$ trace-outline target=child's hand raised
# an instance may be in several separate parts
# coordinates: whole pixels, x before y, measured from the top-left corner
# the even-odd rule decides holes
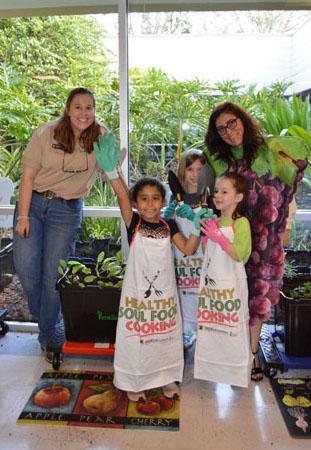
[[[103,135],[99,135],[98,142],[94,142],[93,145],[97,161],[100,166],[105,172],[107,176],[110,180],[118,178],[118,174],[116,168],[116,166],[120,158],[120,149],[116,146],[115,142],[115,138],[113,134],[107,132]]]

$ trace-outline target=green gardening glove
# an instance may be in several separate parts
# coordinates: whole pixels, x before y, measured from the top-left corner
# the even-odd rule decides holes
[[[191,221],[194,219],[195,215],[195,214],[191,207],[187,204],[182,204],[176,209],[176,213],[177,217],[186,218]]]
[[[166,220],[172,219],[175,213],[175,209],[177,204],[177,200],[173,200],[164,210],[163,214],[163,218]]]
[[[115,142],[115,138],[113,134],[107,132],[103,135],[99,135],[98,142],[94,142],[93,145],[97,161],[100,166],[105,172],[109,180],[115,179],[119,176],[116,169],[116,166],[120,158],[120,149],[116,146]]]
[[[217,218],[217,214],[214,214],[213,210],[208,208],[201,208],[195,215],[193,220],[193,224],[191,232],[194,236],[200,237],[200,232],[201,226],[200,219],[204,221],[209,218]]]

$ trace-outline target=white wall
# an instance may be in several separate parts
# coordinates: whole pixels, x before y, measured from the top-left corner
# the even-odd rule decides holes
[[[239,79],[241,83],[247,85],[257,83],[257,89],[267,86],[276,81],[291,81],[291,36],[277,35],[227,35],[210,35],[198,36],[192,35],[170,36],[151,36],[129,37],[129,61],[130,67],[137,66],[143,68],[153,67],[160,68],[180,80],[196,78],[208,80],[212,85],[216,82],[231,79]],[[115,52],[117,52],[117,42],[112,39],[105,39],[106,45]]]
[[[294,82],[294,85],[288,89],[288,92],[300,92],[307,89],[311,89],[311,47],[310,43],[311,33],[311,21],[309,21],[297,32],[296,32],[292,39],[291,78]]]

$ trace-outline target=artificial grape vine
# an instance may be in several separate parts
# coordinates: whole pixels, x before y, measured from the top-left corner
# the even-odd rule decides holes
[[[241,161],[237,161],[235,167],[231,169],[246,177],[249,183],[248,210],[252,234],[252,253],[246,267],[248,277],[250,321],[251,325],[255,325],[259,321],[265,321],[269,319],[272,306],[279,302],[279,291],[283,284],[284,256],[283,246],[279,235],[285,229],[289,206],[298,183],[303,178],[303,171],[307,165],[307,159],[294,161],[297,167],[297,175],[294,187],[287,186],[279,177],[269,172],[259,177],[255,171],[243,168]]]

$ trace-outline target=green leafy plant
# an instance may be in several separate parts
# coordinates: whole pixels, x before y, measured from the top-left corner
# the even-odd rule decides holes
[[[82,288],[89,286],[98,286],[100,289],[108,286],[118,287],[122,287],[123,280],[126,266],[121,252],[117,252],[114,257],[105,258],[105,252],[100,252],[95,263],[84,263],[80,261],[73,260],[65,261],[60,259],[59,264],[58,271],[62,277],[61,282],[65,285],[69,285],[78,286]]]
[[[61,259],[59,262],[60,264],[58,268],[58,271],[62,276],[65,283],[71,285],[76,285],[83,288],[87,285],[86,284],[85,277],[91,273],[91,269],[84,264],[75,260],[70,260],[66,261]]]
[[[295,269],[296,264],[294,259],[290,259],[286,257],[285,256],[284,265],[284,278],[291,279],[293,279],[294,278],[296,274]]]
[[[101,239],[110,235],[115,242],[120,238],[121,233],[120,224],[120,218],[114,217],[104,217],[100,218],[94,217],[83,217],[82,226],[78,233],[77,240],[87,242],[93,238],[91,237]],[[118,206],[117,198],[110,184],[103,182],[101,178],[98,177],[89,196],[85,200],[85,206]]]
[[[115,257],[110,257],[105,259],[105,253],[101,252],[98,256],[97,261],[95,267],[95,272],[97,279],[97,283],[100,287],[117,285],[118,287],[122,286],[126,266],[122,259],[122,253],[118,251]],[[104,280],[111,280],[109,281],[102,281]]]
[[[306,282],[301,285],[298,286],[290,291],[290,297],[297,299],[299,298],[310,299],[311,299],[311,282]]]
[[[99,223],[94,222],[91,226],[89,226],[87,227],[90,238],[100,239],[104,239],[111,236],[108,229],[104,227]]]
[[[294,126],[298,126],[308,131],[311,129],[311,106],[308,97],[304,100],[294,94],[291,99],[277,98],[275,102],[269,103],[263,98],[261,102],[263,108],[264,116],[261,121],[265,132],[268,134],[278,135],[285,134],[290,127]]]
[[[308,222],[301,220],[295,220],[292,224],[290,232],[290,240],[286,248],[297,251],[300,250],[311,250],[311,224],[309,220]],[[298,205],[299,209],[299,202]]]
[[[294,125],[290,127],[286,130],[286,134],[293,136],[299,137],[304,140],[311,154],[311,130],[310,132],[311,124],[311,120],[310,118],[310,122],[308,125],[308,129],[297,125]],[[305,171],[304,177],[302,181],[310,190],[311,188],[311,162],[309,159],[309,163]]]

